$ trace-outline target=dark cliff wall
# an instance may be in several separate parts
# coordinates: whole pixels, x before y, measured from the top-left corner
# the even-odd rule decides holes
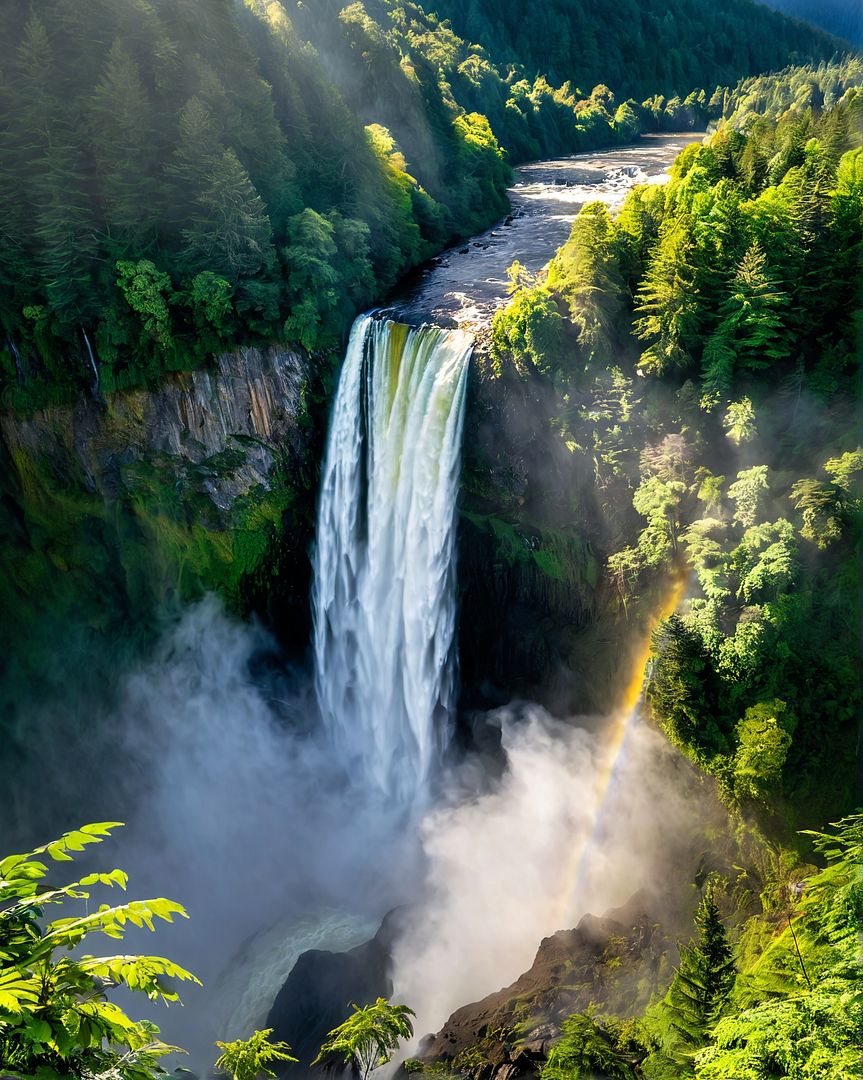
[[[0,521],[0,599],[4,613],[0,635],[0,691],[13,712],[24,682],[28,697],[65,691],[82,657],[90,668],[113,664],[127,647],[132,651],[157,632],[163,614],[211,590],[241,615],[259,611],[289,647],[302,650],[308,639],[309,558],[325,398],[320,372],[324,367],[305,354],[272,347],[266,350],[244,349],[222,356],[211,368],[170,376],[159,390],[120,392],[101,402],[81,397],[74,406],[53,408],[25,417],[8,414],[0,417],[0,453],[3,463]]]

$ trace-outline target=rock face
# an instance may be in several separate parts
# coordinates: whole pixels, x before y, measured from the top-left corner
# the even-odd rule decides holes
[[[82,396],[74,406],[49,408],[25,419],[8,414],[0,417],[1,437],[14,461],[39,460],[55,468],[58,478],[81,475],[88,489],[110,499],[118,495],[118,468],[135,460],[174,459],[177,465],[201,465],[226,451],[235,451],[236,459],[226,476],[214,469],[200,483],[218,511],[227,512],[237,497],[259,484],[266,488],[279,452],[295,450],[304,437],[300,425],[305,412],[304,390],[310,376],[308,355],[272,347],[263,350],[248,347],[218,357],[212,369],[177,373],[155,392],[140,389],[115,393],[104,404]]]
[[[238,613],[260,612],[290,649],[300,653],[308,645],[310,562],[318,461],[322,449],[326,398],[321,383],[328,364],[306,354],[273,346],[264,350],[245,348],[223,355],[207,369],[172,374],[158,389],[119,391],[100,401],[81,396],[74,404],[48,407],[31,415],[0,413],[0,610],[0,704],[33,698],[32,683],[48,697],[69,694],[83,677],[102,684],[123,641],[136,648],[158,633],[161,614],[213,591]],[[91,658],[92,673],[85,672],[72,652]]]
[[[313,949],[300,956],[275,1001],[267,1020],[267,1026],[274,1028],[274,1039],[283,1039],[291,1045],[302,1067],[308,1069],[327,1034],[350,1014],[352,1003],[364,1005],[392,994],[392,984],[389,973],[391,948],[400,924],[400,908],[387,915],[373,939],[347,952],[339,953]],[[289,1073],[294,1076],[298,1067],[294,1066]]]
[[[507,1080],[537,1074],[566,1017],[594,1003],[604,1005],[618,1016],[638,1014],[669,973],[671,941],[651,914],[654,906],[644,894],[638,894],[624,906],[600,918],[587,914],[575,929],[561,931],[542,941],[532,967],[511,985],[455,1012],[437,1035],[429,1037],[422,1045],[418,1060],[478,1080]]]
[[[533,372],[495,374],[488,338],[481,338],[474,353],[465,430],[458,570],[461,606],[459,640],[462,704],[468,708],[496,707],[517,697],[537,701],[559,715],[605,713],[614,704],[622,670],[626,671],[633,632],[603,569],[608,552],[619,544],[620,522],[612,526],[608,508],[601,505],[592,451],[563,440],[558,419],[562,406],[550,381]]]
[[[668,983],[676,954],[673,942],[656,918],[657,902],[645,893],[638,893],[625,905],[600,918],[587,914],[575,929],[559,932],[541,941],[533,965],[511,985],[457,1010],[437,1034],[426,1037],[417,1056],[428,1075],[464,1076],[476,1080],[510,1080],[537,1075],[566,1018],[594,1003],[619,1016],[638,1015],[654,993]],[[391,994],[390,961],[392,945],[398,934],[404,908],[389,913],[373,940],[341,954],[314,949],[301,955],[282,988],[266,1021],[275,1031],[274,1037],[288,1041],[301,1063],[291,1068],[290,1075],[307,1072],[326,1034],[348,1016],[353,1002],[363,1004]],[[405,1080],[408,1071],[400,1069],[398,1075]]]

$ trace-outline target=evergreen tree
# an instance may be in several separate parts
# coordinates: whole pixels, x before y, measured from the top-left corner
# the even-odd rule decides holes
[[[608,362],[614,354],[616,331],[622,306],[623,286],[616,253],[612,248],[613,226],[607,207],[601,203],[589,203],[574,222],[569,240],[549,267],[548,284],[559,291],[568,301],[572,323],[578,329],[580,346],[587,361]]]
[[[690,361],[689,344],[697,324],[697,307],[693,289],[694,269],[691,262],[692,244],[688,221],[672,219],[669,226],[663,233],[638,293],[639,304],[635,310],[641,314],[635,323],[638,337],[651,343],[641,358],[641,366],[646,370],[660,374],[676,368],[685,368]]]
[[[50,84],[56,63],[44,23],[36,16],[30,17],[17,53],[16,82],[11,98],[17,107],[2,146],[10,165],[10,174],[23,186],[25,219],[17,207],[12,219],[20,233],[15,243],[30,250],[41,301],[47,301],[49,315],[61,325],[73,325],[93,314],[92,279],[96,250],[95,225],[85,183],[80,149],[66,104],[59,99]],[[58,358],[47,357],[56,371],[61,365]],[[34,314],[39,306],[31,296],[29,308]],[[7,187],[6,204],[15,197]]]
[[[176,186],[173,199],[175,220],[183,221],[188,215],[205,185],[214,163],[224,152],[225,148],[220,139],[217,125],[210,111],[197,96],[192,96],[183,107],[178,118],[179,137],[170,162],[166,166],[166,172],[174,181]]]
[[[82,181],[82,167],[77,149],[72,143],[69,131],[58,121],[53,126],[51,142],[42,161],[43,171],[40,183],[40,204],[37,208],[35,234],[40,246],[37,261],[45,294],[51,309],[62,323],[72,324],[88,319],[95,314],[92,280],[97,249],[95,224]]]
[[[232,281],[254,276],[264,270],[273,269],[275,254],[272,242],[272,229],[265,206],[246,172],[233,150],[226,150],[221,156],[213,160],[208,181],[199,194],[188,226],[182,230],[184,243],[182,262],[193,269],[208,269]]]
[[[764,368],[787,357],[790,349],[783,317],[788,301],[768,267],[766,257],[757,244],[751,246],[737,268],[733,279],[731,292],[720,311],[724,323],[734,332],[737,353],[742,366],[751,369]]]
[[[115,42],[108,54],[103,75],[94,92],[89,114],[92,144],[98,172],[98,179],[106,228],[119,253],[129,250],[144,251],[154,239],[154,227],[161,216],[159,192],[156,183],[157,148],[153,106],[143,85],[137,64],[119,42]]]
[[[709,888],[700,901],[695,918],[698,937],[694,945],[680,947],[680,962],[666,998],[666,1006],[670,1011],[673,1026],[686,1044],[695,1047],[705,1044],[710,1031],[720,1017],[734,983],[736,975],[733,949],[712,892]]]

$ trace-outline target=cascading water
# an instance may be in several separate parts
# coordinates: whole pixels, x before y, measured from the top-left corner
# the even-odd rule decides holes
[[[470,334],[425,326],[417,328],[362,315],[353,327],[336,397],[321,484],[313,585],[314,638],[317,694],[324,725],[344,764],[359,778],[404,805],[420,799],[449,738],[455,687],[455,511],[468,365],[473,343]]]

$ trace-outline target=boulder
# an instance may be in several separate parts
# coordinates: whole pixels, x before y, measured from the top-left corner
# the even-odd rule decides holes
[[[594,1004],[605,1005],[617,1015],[637,1015],[668,974],[672,942],[653,915],[657,907],[645,893],[638,893],[625,905],[600,917],[586,915],[575,929],[561,931],[541,941],[533,965],[512,984],[456,1011],[437,1034],[423,1042],[418,1057],[425,1066],[436,1063],[475,1080],[517,1080],[538,1074],[567,1017]]]
[[[288,1041],[301,1065],[290,1067],[290,1075],[295,1078],[299,1070],[309,1068],[327,1034],[350,1015],[353,1003],[363,1007],[381,997],[389,998],[392,992],[390,973],[391,948],[400,925],[403,909],[395,909],[386,916],[374,938],[346,952],[310,950],[300,956],[275,1000],[267,1020],[267,1026],[274,1029],[273,1039]]]

